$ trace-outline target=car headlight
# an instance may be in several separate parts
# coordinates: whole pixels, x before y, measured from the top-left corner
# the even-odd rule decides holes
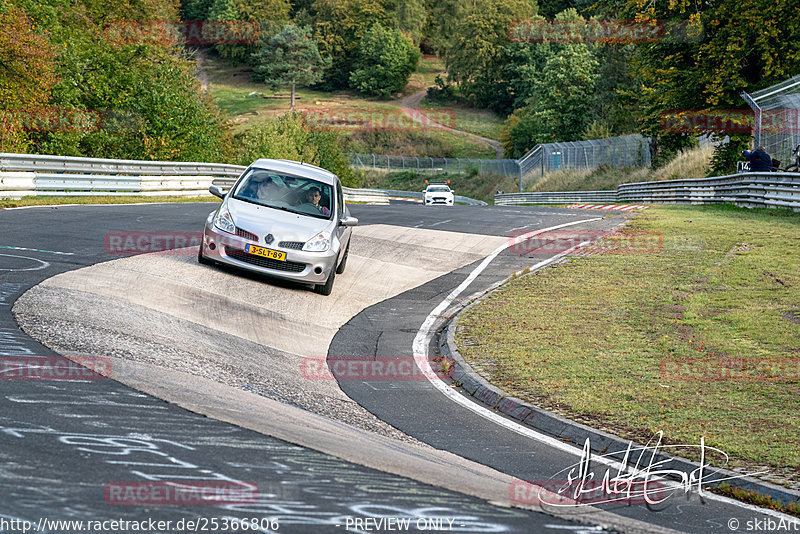
[[[304,245],[302,250],[306,251],[323,252],[328,250],[330,246],[330,234],[323,232],[308,240]]]
[[[236,234],[236,227],[228,210],[227,206],[220,209],[217,215],[214,220],[214,226],[220,230],[232,234]]]

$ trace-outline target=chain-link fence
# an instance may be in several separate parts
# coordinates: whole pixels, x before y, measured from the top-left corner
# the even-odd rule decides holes
[[[649,139],[638,134],[594,140],[539,144],[519,160],[520,172],[520,190],[524,188],[524,183],[529,183],[549,172],[565,169],[593,169],[605,164],[614,168],[648,166],[650,163],[650,146]]]
[[[800,114],[800,74],[783,82],[750,94],[744,92],[742,96],[755,113],[754,128],[755,146],[763,146],[772,157],[781,161],[784,166],[791,162],[793,149],[800,144],[800,126],[797,121]]]
[[[389,171],[399,171],[408,170],[418,172],[441,173],[464,173],[475,171],[481,174],[491,174],[518,177],[520,189],[549,172],[564,169],[593,169],[605,164],[614,168],[648,166],[650,163],[650,147],[648,138],[636,134],[631,135],[584,141],[540,144],[519,159],[485,159],[410,157],[373,154],[351,154],[350,165],[356,168]]]
[[[407,170],[418,172],[437,173],[466,173],[474,170],[481,174],[492,174],[517,177],[519,173],[518,161],[511,159],[483,159],[449,158],[412,157],[371,154],[351,154],[351,166],[356,168],[389,171],[393,172]]]

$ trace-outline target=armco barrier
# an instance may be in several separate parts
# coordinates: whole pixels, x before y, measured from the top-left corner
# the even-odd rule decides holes
[[[510,205],[553,203],[558,204],[580,202],[588,203],[601,202],[609,203],[670,204],[699,204],[730,203],[744,207],[764,207],[789,208],[800,212],[800,173],[783,173],[749,172],[718,177],[633,183],[619,185],[616,191],[587,191],[502,194],[495,196],[495,205]]]
[[[553,192],[500,194],[495,196],[495,205],[542,204],[586,203],[615,203],[617,200],[615,191],[576,191],[574,192]]]
[[[62,156],[0,153],[0,198],[20,198],[26,196],[84,196],[91,195],[114,196],[124,195],[161,196],[209,196],[208,187],[213,184],[225,188],[231,187],[246,167],[235,165],[188,162],[171,162],[86,158]],[[383,190],[343,188],[346,201],[376,204],[389,204],[389,194]],[[414,192],[402,192],[407,197]]]
[[[124,195],[159,196],[209,196],[208,187],[213,184],[226,189],[231,187],[246,167],[237,165],[189,162],[172,162],[89,158],[62,156],[0,153],[0,198],[20,198],[26,196],[84,196],[91,195],[114,196]],[[409,191],[392,191],[372,189],[354,189],[344,187],[343,191],[346,201],[376,204],[389,204],[389,196],[400,196],[420,199],[423,194]],[[486,205],[485,202],[457,195],[456,202],[471,205]]]

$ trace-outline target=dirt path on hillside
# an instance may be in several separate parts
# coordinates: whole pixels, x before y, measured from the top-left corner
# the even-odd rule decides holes
[[[208,74],[204,67],[204,61],[206,58],[206,51],[199,47],[194,49],[195,58],[196,62],[196,77],[201,84],[201,90],[206,92],[208,85]]]
[[[404,97],[397,101],[404,113],[415,121],[423,123],[429,126],[464,135],[481,141],[492,147],[496,153],[496,159],[502,159],[504,155],[504,149],[501,143],[498,141],[460,130],[455,129],[439,123],[429,120],[419,108],[420,103],[427,93],[427,89],[425,89]]]

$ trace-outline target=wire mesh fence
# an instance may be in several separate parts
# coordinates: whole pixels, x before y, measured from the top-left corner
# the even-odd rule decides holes
[[[595,140],[540,144],[519,159],[486,159],[411,157],[374,154],[351,154],[350,160],[351,166],[356,168],[389,171],[410,171],[432,173],[464,173],[473,172],[518,177],[520,190],[546,173],[563,169],[594,169],[602,165],[607,165],[615,168],[647,166],[650,164],[650,146],[648,138],[636,134]]]
[[[767,153],[781,162],[790,163],[794,149],[800,144],[800,127],[798,119],[800,115],[800,74],[785,81],[767,88],[749,94],[745,92],[741,95],[753,110],[755,115],[754,127],[755,146],[763,146]]]
[[[524,187],[523,182],[529,183],[549,172],[565,169],[594,169],[602,165],[607,165],[614,168],[648,166],[650,162],[650,144],[649,139],[638,134],[593,140],[540,144],[535,147],[519,160],[520,172],[520,190]]]
[[[406,170],[418,172],[437,173],[466,173],[475,171],[481,174],[491,174],[507,176],[519,176],[519,165],[517,160],[509,159],[483,159],[418,157],[396,156],[373,154],[351,154],[351,166],[356,168],[389,171],[401,171]]]

